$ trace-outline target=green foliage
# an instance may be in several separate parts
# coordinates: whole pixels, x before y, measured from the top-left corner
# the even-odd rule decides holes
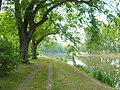
[[[86,37],[86,41],[85,39],[86,43],[85,41],[86,47],[88,49],[89,53],[91,53],[95,52],[96,53],[98,51],[102,50],[103,43],[102,34],[101,36],[100,26],[103,24],[101,22],[97,20],[95,16],[92,14],[91,15],[91,26],[84,29],[85,31]]]
[[[94,70],[92,73],[93,77],[100,81],[109,85],[113,87],[115,86],[114,79],[112,78],[113,77],[99,70]]]
[[[12,12],[8,11],[1,13],[0,14],[0,22],[1,20],[0,24],[0,28],[1,26],[0,31],[0,75],[2,75],[11,71],[15,70],[19,62],[17,61],[19,61],[18,48],[19,44],[18,46],[18,40],[17,31],[15,23],[15,19]]]
[[[18,41],[19,42],[18,34],[17,29],[16,23],[15,22],[15,18],[13,17],[13,13],[9,11],[5,11],[7,12],[0,13],[0,28],[1,26],[0,31],[0,37],[3,36],[4,36],[9,39],[12,43],[14,47],[14,49],[15,47],[17,51],[19,46],[19,45]]]
[[[100,81],[109,85],[113,87],[115,87],[115,82],[113,81],[115,81],[112,76],[106,73],[101,71],[102,70],[90,69],[87,67],[79,65],[75,66],[81,71],[82,71],[89,74],[90,75]]]
[[[33,36],[37,42],[41,37],[45,37],[51,34],[55,34],[57,33],[62,36],[63,36],[65,40],[68,40],[76,45],[80,43],[80,33],[77,32],[81,32],[80,30],[78,31],[78,28],[85,28],[90,26],[89,32],[93,34],[91,35],[87,36],[88,40],[87,42],[89,51],[93,50],[93,51],[97,52],[95,51],[101,50],[102,44],[101,46],[100,31],[97,26],[101,26],[97,18],[98,15],[97,15],[99,12],[99,15],[105,14],[108,15],[109,9],[105,8],[108,3],[109,6],[109,1],[99,0],[89,0],[91,1],[85,0],[86,1],[80,0],[37,0],[11,0],[8,2],[12,2],[11,1],[15,3],[15,12],[16,17],[19,28],[17,29],[22,29],[24,30],[19,30],[19,32],[24,31],[21,33],[19,33],[20,39],[24,37],[21,36],[25,36],[25,38],[29,37],[28,39],[31,39],[33,34]],[[49,27],[49,29],[45,29],[48,28],[45,26],[49,26],[50,23],[54,24]],[[19,45],[23,45],[25,44],[21,44]],[[27,39],[23,39],[26,40],[28,40]],[[19,40],[22,41],[24,40]],[[7,1],[9,0],[5,0]]]
[[[68,45],[67,48],[67,52],[68,56],[70,54],[72,54],[72,56],[76,56],[76,52],[78,52],[78,48],[77,47],[72,45]]]
[[[120,23],[120,19],[118,18],[113,18],[116,20],[113,22],[108,23],[108,25],[104,25],[104,27],[102,29],[102,37],[105,39],[103,41],[104,45],[103,49],[108,53],[110,53],[113,52],[111,53],[116,52],[120,52],[120,48],[119,50],[120,44],[119,45],[120,41],[120,28],[119,30],[120,26],[119,27]]]
[[[11,42],[12,41],[10,41],[6,38],[1,37],[0,40],[0,74],[1,76],[11,71],[14,71],[17,67],[19,63],[19,55],[16,51],[15,53],[15,50]]]
[[[32,69],[36,66],[33,64],[26,64],[28,65],[24,64],[20,64],[22,65],[18,65],[20,66],[17,68],[18,69],[14,71],[16,72],[11,72],[8,77],[3,77],[5,78],[0,79],[0,89],[3,90],[17,90],[15,89],[19,87],[17,86],[19,86],[21,82],[23,82],[28,75],[28,74],[32,73],[30,72],[34,70]],[[42,60],[37,60],[40,61]]]

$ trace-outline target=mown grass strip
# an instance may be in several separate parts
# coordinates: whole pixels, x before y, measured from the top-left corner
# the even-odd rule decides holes
[[[15,72],[11,72],[8,76],[4,76],[6,77],[0,79],[0,90],[15,90],[15,86],[16,88],[27,76],[33,69],[35,66],[35,64],[26,64],[28,65],[24,64],[21,64]]]
[[[48,60],[43,60],[45,59],[41,60],[39,60],[35,61],[39,63],[36,63],[36,67],[34,69],[28,76],[21,84],[17,89],[18,90],[40,90],[38,89],[43,90],[45,90],[45,86],[47,79],[48,64]],[[41,63],[38,61],[43,61]]]
[[[74,67],[66,64],[58,60],[59,61],[54,61],[54,67],[55,65],[54,70],[55,68],[54,73],[54,81],[53,90],[115,90],[113,89],[108,86],[106,86],[96,80],[92,78],[87,75],[84,74],[78,70]]]
[[[51,90],[115,90],[110,87],[103,84],[102,84],[96,80],[95,80],[87,75],[84,74],[74,67],[67,64],[59,60],[52,59],[43,57],[41,57],[37,60],[31,60],[32,64],[21,64],[18,69],[14,72],[13,72],[8,76],[1,79],[0,80],[0,90],[17,90],[15,89],[24,90],[46,90],[46,86],[48,81],[48,77],[49,65],[52,65],[53,70],[52,71],[53,73],[51,78],[52,82],[51,83],[52,85]],[[20,85],[22,84],[27,84],[25,85]],[[31,80],[30,78],[31,76]]]

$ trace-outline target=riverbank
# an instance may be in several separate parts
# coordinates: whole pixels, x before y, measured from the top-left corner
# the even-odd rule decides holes
[[[6,77],[0,79],[0,90],[114,90],[113,88],[94,79],[85,74],[74,67],[65,63],[65,62],[58,60],[45,57],[41,57],[37,60],[31,60],[31,63],[33,64],[27,65],[23,64],[19,66],[17,70]]]
[[[103,53],[95,54],[89,54],[86,52],[79,52],[81,53],[77,56],[83,56],[84,57],[91,56],[98,57],[111,58],[119,58],[120,60],[120,53],[111,53],[107,54],[102,52]]]

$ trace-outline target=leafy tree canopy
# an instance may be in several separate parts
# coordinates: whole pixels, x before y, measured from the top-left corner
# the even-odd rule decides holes
[[[52,33],[56,31],[57,28],[59,35],[65,39],[67,39],[71,41],[76,47],[80,41],[79,32],[81,32],[81,30],[77,28],[85,27],[84,28],[90,27],[91,31],[92,29],[94,34],[91,36],[94,37],[96,32],[99,38],[99,31],[98,27],[100,26],[99,23],[98,17],[103,14],[111,20],[112,17],[113,19],[114,13],[115,13],[114,8],[110,8],[116,5],[116,3],[111,3],[114,2],[118,2],[118,0],[114,1],[112,0],[108,1],[98,0],[4,0],[11,4],[14,3],[15,8],[16,9],[12,11],[15,12],[15,17],[17,21],[19,38],[20,38],[20,50],[22,58],[27,62],[28,60],[27,55],[28,57],[28,47],[31,40],[34,34],[36,37],[35,32],[38,34],[37,30],[38,31],[39,31],[41,37],[45,35],[47,35],[52,32]],[[49,21],[52,21],[52,24],[50,28],[45,31],[44,29],[44,25],[47,26],[47,23],[49,23]],[[117,15],[119,15],[118,12]]]

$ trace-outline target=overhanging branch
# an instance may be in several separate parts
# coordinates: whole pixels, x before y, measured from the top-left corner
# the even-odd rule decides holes
[[[42,1],[38,4],[37,5],[34,10],[33,12],[34,16],[38,11],[40,8],[44,8],[45,7],[44,4],[47,0],[43,0],[45,1]]]
[[[47,16],[50,12],[51,11],[55,8],[61,5],[67,1],[62,1],[64,2],[60,2],[54,5],[46,11],[41,20],[37,23],[36,22],[36,27],[40,26],[41,25],[46,21],[48,20],[48,17]]]
[[[47,15],[55,8],[63,4],[64,3],[71,2],[80,3],[84,3],[90,5],[90,3],[92,0],[87,1],[81,0],[82,1],[76,0],[62,0],[62,1],[54,5],[46,11],[41,20],[37,23],[36,24],[36,28],[42,24],[47,20],[48,20],[48,19]]]
[[[35,24],[34,30],[38,27],[42,25],[42,24],[48,20],[48,16],[51,11],[55,8],[63,4],[64,3],[71,2],[80,3],[84,3],[90,5],[92,0],[87,1],[81,0],[82,1],[76,0],[61,0],[61,2],[56,3],[58,4],[53,4],[53,6],[48,9],[47,10],[44,14],[42,18],[39,22]],[[40,6],[36,7],[36,8],[33,12],[34,16],[36,14],[36,10],[37,12],[40,8]],[[47,0],[43,1],[45,2]]]
[[[51,32],[43,36],[37,40],[35,44],[38,45],[43,39],[49,35],[54,34],[54,35],[57,34],[58,31],[54,32]]]

